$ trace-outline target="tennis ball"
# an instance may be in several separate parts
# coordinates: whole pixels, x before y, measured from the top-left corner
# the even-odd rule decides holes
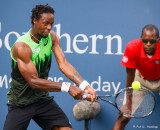
[[[141,86],[139,81],[135,81],[132,83],[132,87],[135,91],[136,90],[140,89],[140,85]]]

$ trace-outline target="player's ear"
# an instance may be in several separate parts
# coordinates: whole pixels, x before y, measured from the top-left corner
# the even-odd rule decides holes
[[[37,19],[34,18],[33,23],[36,24],[37,20]]]

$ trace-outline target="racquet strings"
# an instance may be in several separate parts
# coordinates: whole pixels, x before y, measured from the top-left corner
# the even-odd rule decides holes
[[[127,90],[120,93],[119,94],[116,98],[116,102],[118,109],[126,115],[133,117],[144,117],[151,114],[155,106],[155,99],[153,95],[152,96],[151,92],[144,89],[135,90],[131,89],[125,89]]]

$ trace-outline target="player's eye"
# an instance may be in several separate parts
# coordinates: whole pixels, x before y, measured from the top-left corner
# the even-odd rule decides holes
[[[152,44],[156,43],[158,41],[153,39],[149,40],[145,39],[141,39],[143,43],[147,43],[150,42]]]

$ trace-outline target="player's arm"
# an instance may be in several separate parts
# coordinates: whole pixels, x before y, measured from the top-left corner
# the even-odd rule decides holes
[[[38,89],[46,91],[55,92],[61,91],[61,89],[62,83],[53,82],[45,79],[42,79],[38,77],[38,73],[34,64],[31,59],[32,53],[31,49],[30,48],[27,44],[23,43],[16,43],[12,50],[12,55],[13,57],[17,62],[19,70],[24,78],[28,82],[32,89]],[[78,94],[78,96],[73,95],[74,98],[77,99],[81,99],[81,98]],[[73,86],[72,84],[71,86]]]
[[[51,33],[53,48],[52,46],[52,50],[54,54],[60,70],[72,81],[78,86],[80,86],[80,85],[84,80],[77,71],[66,59],[60,45],[60,41],[57,35],[53,30]],[[90,98],[93,98],[91,99],[92,101],[95,100],[96,94],[96,93],[88,84],[87,86],[84,90],[85,93],[89,93],[93,95],[94,96]],[[72,90],[73,92],[75,88],[71,88],[73,89],[70,89],[70,93],[73,93]]]
[[[131,85],[134,80],[135,74],[135,70],[137,69],[133,68],[128,68],[126,67],[127,76],[126,83],[126,87],[131,87]],[[130,112],[132,108],[131,105],[132,107],[132,95],[130,94],[126,94],[127,96],[126,100],[126,104],[125,104],[120,108],[122,112],[123,110],[125,112],[126,110],[126,114],[129,110]],[[118,118],[122,116],[124,114],[120,113],[118,117]],[[127,90],[126,93],[128,92]]]
[[[136,69],[134,68],[126,68],[127,75],[126,86],[127,87],[131,87],[132,83],[133,82],[135,77],[135,73]],[[127,96],[127,102],[126,100],[127,104],[127,109],[125,110],[129,109],[132,109],[131,105],[132,107],[132,95],[130,94],[126,94],[130,96]],[[130,111],[132,110],[128,110]]]
[[[136,69],[134,68],[126,68],[127,75],[126,86],[127,87],[131,87],[132,82],[133,82],[135,77],[135,73]]]

